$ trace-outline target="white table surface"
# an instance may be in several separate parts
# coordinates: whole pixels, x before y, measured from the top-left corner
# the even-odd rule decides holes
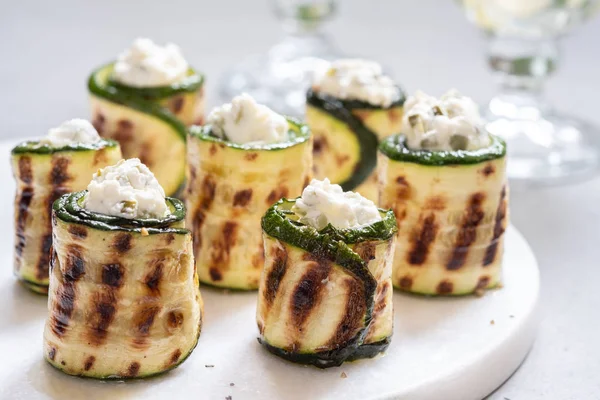
[[[208,75],[208,105],[222,101],[216,95],[216,82],[227,67],[247,55],[266,49],[279,34],[278,24],[270,15],[267,0],[169,1],[68,1],[1,1],[0,8],[0,138],[40,135],[64,120],[79,116],[87,117],[85,79],[92,68],[110,59],[137,36],[149,36],[160,42],[169,40],[178,43],[191,63]],[[598,178],[581,184],[511,193],[511,220],[529,241],[539,261],[542,279],[542,323],[536,344],[524,364],[490,399],[497,400],[600,399],[600,320],[598,316],[600,305],[600,266],[595,245],[600,237],[600,182]],[[331,31],[341,49],[381,61],[410,92],[418,88],[437,94],[454,86],[482,102],[494,92],[485,62],[483,40],[476,29],[467,23],[456,4],[449,0],[374,0],[370,1],[346,0],[340,2],[340,17],[332,23]],[[557,76],[548,85],[548,97],[563,110],[586,118],[600,125],[598,106],[600,58],[600,18],[582,27],[564,41],[564,59]]]

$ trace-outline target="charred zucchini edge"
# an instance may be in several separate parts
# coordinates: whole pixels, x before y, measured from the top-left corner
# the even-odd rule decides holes
[[[438,151],[418,150],[412,150],[407,147],[405,134],[397,134],[384,139],[379,146],[379,151],[389,158],[395,161],[416,163],[427,166],[462,165],[466,165],[475,164],[504,157],[506,154],[506,144],[504,140],[497,136],[490,134],[491,140],[491,144],[487,147],[481,149],[473,150]]]

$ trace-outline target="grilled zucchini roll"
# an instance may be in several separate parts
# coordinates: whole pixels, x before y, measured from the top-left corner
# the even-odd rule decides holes
[[[264,254],[260,223],[261,217],[271,205],[283,196],[298,196],[310,179],[312,164],[312,141],[307,127],[293,120],[282,117],[263,106],[256,104],[250,96],[243,95],[232,100],[233,111],[228,104],[210,114],[207,126],[191,128],[188,140],[188,162],[186,198],[188,213],[187,222],[194,234],[194,245],[197,268],[201,282],[216,286],[237,289],[257,289],[264,262]],[[273,126],[277,127],[278,134],[272,131]]]
[[[165,372],[181,364],[191,353],[197,344],[202,322],[202,301],[194,265],[191,232],[184,228],[185,208],[180,200],[163,196],[157,188],[156,180],[138,160],[127,160],[97,173],[87,190],[64,195],[53,205],[53,230],[54,242],[51,269],[49,300],[49,314],[44,333],[44,356],[51,365],[68,374],[104,379],[141,378]]]
[[[380,140],[400,131],[405,97],[403,91],[388,77],[382,74],[381,68],[378,64],[361,60],[340,60],[331,64],[324,74],[316,80],[307,95],[306,121],[314,135],[314,174],[316,178],[322,179],[326,177],[346,190],[355,189],[370,200],[377,201],[377,181],[375,171],[377,156],[377,147]]]
[[[394,209],[399,225],[397,250],[394,258],[393,279],[395,287],[410,292],[431,295],[458,295],[474,293],[481,294],[486,289],[495,287],[500,282],[503,250],[503,236],[508,218],[507,180],[505,175],[506,145],[500,138],[490,135],[482,128],[476,105],[469,99],[451,91],[439,100],[420,93],[406,101],[405,134],[389,137],[381,143],[378,162],[381,206]]]
[[[118,161],[122,156],[117,142],[109,140],[102,140],[88,121],[75,119],[64,123],[57,128],[51,129],[48,136],[40,140],[23,142],[11,150],[11,161],[13,173],[16,180],[16,193],[14,206],[15,228],[14,274],[27,287],[36,292],[44,294],[48,292],[48,280],[49,256],[52,243],[51,211],[52,203],[64,193],[84,189],[93,173],[100,168]]]
[[[88,86],[94,125],[103,137],[117,140],[121,145],[125,158],[138,158],[153,171],[167,195],[174,195],[182,185],[185,177],[186,133],[186,126],[203,123],[204,101],[203,76],[190,67],[181,55],[178,48],[171,44],[161,48],[147,39],[137,39],[127,52],[123,53],[116,62],[102,66],[92,73],[88,81]]]
[[[257,309],[257,323],[260,334],[259,342],[271,352],[290,361],[325,368],[337,366],[346,361],[374,356],[388,348],[393,330],[393,316],[391,270],[395,242],[396,222],[393,212],[375,208],[375,204],[353,192],[343,193],[339,185],[331,185],[327,179],[323,181],[313,180],[297,200],[282,199],[268,210],[262,220],[262,226],[265,245],[265,266],[261,276]]]

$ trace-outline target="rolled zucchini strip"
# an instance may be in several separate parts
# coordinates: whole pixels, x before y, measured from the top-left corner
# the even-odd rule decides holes
[[[403,95],[389,107],[385,108],[357,100],[341,100],[329,95],[308,90],[307,97],[306,122],[310,127],[314,137],[314,174],[317,179],[329,178],[331,182],[339,184],[345,191],[355,190],[372,201],[378,202],[376,171],[377,147],[380,140],[392,134],[400,132],[405,98]]]
[[[188,211],[187,222],[194,232],[194,250],[199,278],[201,282],[220,287],[249,290],[257,289],[264,262],[264,254],[260,222],[261,218],[269,207],[282,197],[299,195],[310,180],[312,172],[312,141],[308,127],[288,118],[289,128],[289,142],[269,144],[258,147],[237,144],[217,138],[210,133],[210,126],[191,128],[188,140],[188,163],[186,197],[186,204]]]
[[[141,378],[165,372],[181,364],[195,348],[201,330],[203,310],[192,250],[192,237],[190,231],[184,228],[184,207],[181,201],[173,198],[166,198],[171,213],[163,219],[128,219],[90,212],[81,206],[85,191],[63,195],[53,206],[54,246],[51,267],[49,302],[49,313],[44,332],[44,356],[51,365],[68,374],[103,379]]]
[[[393,283],[399,290],[430,295],[459,295],[472,293],[495,287],[500,282],[503,251],[503,235],[508,222],[508,196],[507,179],[505,174],[506,146],[500,138],[492,136],[490,146],[477,150],[460,150],[448,152],[435,152],[423,150],[411,150],[406,147],[404,135],[395,135],[384,140],[380,147],[378,164],[381,206],[393,209],[398,221],[398,240],[393,267]]]
[[[112,80],[113,62],[99,68],[93,72],[88,81],[88,86],[94,125],[101,136],[117,140],[121,145],[125,158],[138,158],[151,169],[167,195],[174,195],[182,185],[185,177],[186,126],[203,122],[204,102],[203,77],[190,67],[187,78],[182,82],[168,86],[147,88],[130,87]]]
[[[13,148],[11,154],[11,164],[16,183],[16,192],[14,205],[15,229],[14,274],[25,286],[34,291],[43,294],[48,293],[48,281],[49,257],[52,241],[51,208],[54,201],[65,193],[85,189],[91,176],[99,169],[117,162],[121,157],[121,152],[117,142],[109,140],[102,140],[93,144],[75,144],[58,148],[32,141],[22,143]]]
[[[375,356],[387,348],[392,335],[393,321],[391,266],[395,243],[396,221],[392,211],[380,210],[382,220],[365,227],[341,230],[329,225],[320,231],[297,222],[297,215],[290,210],[296,201],[283,199],[270,208],[262,219],[262,224],[265,247],[265,266],[261,277],[257,309],[257,323],[260,334],[259,341],[271,352],[290,361],[325,368],[341,365],[344,361]]]

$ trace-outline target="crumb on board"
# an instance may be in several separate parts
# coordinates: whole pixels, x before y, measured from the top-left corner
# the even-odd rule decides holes
[[[344,372],[342,372],[340,376],[340,377],[344,379],[347,378],[347,374]]]
[[[516,316],[512,315],[509,315],[510,318],[514,318]]]
[[[492,319],[490,322],[491,325],[494,325],[495,323],[496,322]]]
[[[205,367],[208,368],[212,368],[215,366],[211,364],[206,364]]]
[[[227,397],[226,395],[225,400],[232,400],[232,396],[230,395],[228,396]]]
[[[228,385],[231,387],[235,386],[235,385],[233,382]]]
[[[146,228],[142,227],[141,230],[141,235],[144,236],[148,236],[149,234],[148,230]]]

